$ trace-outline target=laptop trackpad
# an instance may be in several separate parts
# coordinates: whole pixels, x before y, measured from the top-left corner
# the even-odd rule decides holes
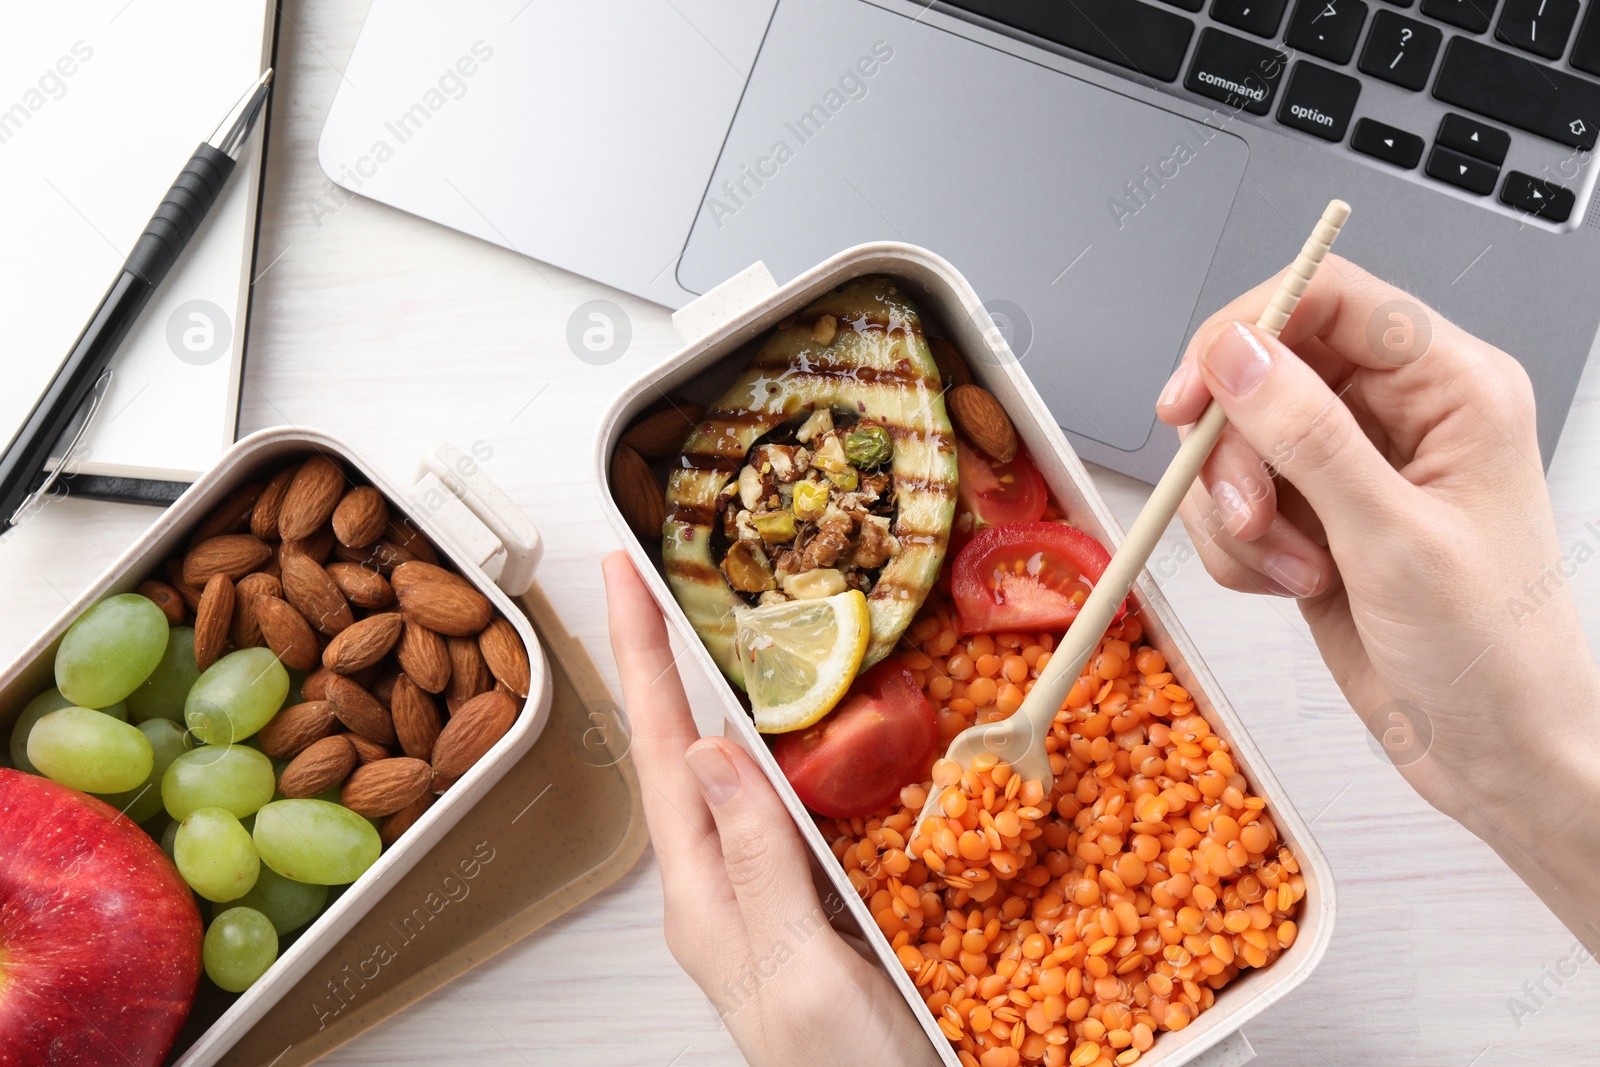
[[[1207,270],[1245,168],[1249,151],[1238,137],[857,0],[780,1],[680,264],[678,278],[687,289],[701,293],[759,258],[781,282],[848,246],[872,240],[901,240],[929,247],[964,272],[998,319],[1011,317],[1010,342],[1063,429],[1120,449],[1137,450],[1150,436],[1155,398],[1181,350]]]

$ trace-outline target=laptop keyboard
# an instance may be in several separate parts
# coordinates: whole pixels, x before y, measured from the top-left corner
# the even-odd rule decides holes
[[[1340,0],[945,0],[947,5],[1090,56],[1123,70],[1256,115],[1334,144],[1342,144],[1389,167],[1422,171],[1428,178],[1475,196],[1494,197],[1511,209],[1557,223],[1567,221],[1575,206],[1574,190],[1559,182],[1505,168],[1514,137],[1533,137],[1585,153],[1594,149],[1600,126],[1600,0]],[[1382,114],[1382,98],[1375,92],[1370,114],[1357,114],[1363,88],[1377,81],[1432,98],[1453,109],[1431,130],[1403,128],[1404,119]],[[1198,24],[1192,15],[1204,13],[1211,24]]]

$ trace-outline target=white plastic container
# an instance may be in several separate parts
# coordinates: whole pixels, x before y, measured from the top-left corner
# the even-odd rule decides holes
[[[759,262],[678,312],[674,319],[687,346],[625,390],[602,421],[595,451],[595,476],[605,511],[694,664],[718,683],[728,734],[751,752],[777,790],[811,850],[886,971],[907,1000],[943,1063],[960,1067],[954,1051],[786,779],[731,686],[726,683],[675,600],[661,572],[659,551],[641,544],[615,507],[609,485],[610,457],[619,438],[638,413],[664,395],[680,394],[697,401],[715,400],[749,357],[738,350],[829,290],[862,275],[891,275],[967,359],[975,381],[999,398],[1058,503],[1064,506],[1074,523],[1110,547],[1120,542],[1123,532],[971,286],[948,262],[924,249],[901,243],[878,243],[845,250],[779,288]],[[1178,682],[1190,691],[1215,733],[1224,738],[1301,865],[1306,887],[1296,942],[1266,969],[1246,972],[1217,994],[1215,1005],[1182,1031],[1165,1033],[1139,1062],[1157,1067],[1197,1064],[1220,1067],[1248,1062],[1255,1054],[1239,1029],[1306,979],[1329,947],[1334,915],[1334,885],[1326,858],[1286,796],[1147,571],[1133,591],[1150,641],[1164,653]]]
[[[163,560],[180,552],[203,517],[239,485],[316,451],[331,456],[384,494],[392,514],[407,516],[437,547],[440,557],[490,599],[498,613],[511,621],[530,656],[531,692],[513,727],[298,938],[251,988],[241,995],[172,1063],[177,1067],[206,1067],[223,1061],[230,1047],[279,999],[378,901],[537,740],[550,713],[551,687],[543,651],[525,614],[508,598],[527,591],[540,547],[535,529],[483,475],[471,458],[446,445],[425,456],[423,477],[409,494],[400,490],[357,453],[335,439],[313,431],[283,428],[261,431],[239,441],[0,675],[0,724],[6,734],[26,701],[53,685],[53,658],[63,632],[87,607],[108,596],[131,591],[145,578],[158,575]],[[498,575],[499,586],[484,567]]]

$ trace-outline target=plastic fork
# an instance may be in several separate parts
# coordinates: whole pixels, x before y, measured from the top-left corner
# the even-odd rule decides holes
[[[944,756],[968,770],[978,755],[989,754],[1008,764],[1025,780],[1039,780],[1048,794],[1054,781],[1045,739],[1057,713],[1094,652],[1219,437],[1227,418],[1214,399],[1188,434],[1020,708],[1005,720],[971,726],[953,739]],[[1352,210],[1343,200],[1331,201],[1257,322],[1257,329],[1278,337]],[[915,824],[920,828],[928,817],[942,815],[939,804],[945,790],[934,786]]]

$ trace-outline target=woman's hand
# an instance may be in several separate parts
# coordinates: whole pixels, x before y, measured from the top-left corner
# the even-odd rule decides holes
[[[761,771],[739,747],[721,738],[699,738],[678,674],[661,614],[625,555],[615,552],[604,561],[612,643],[621,676],[624,705],[634,728],[631,753],[641,778],[643,802],[663,882],[666,940],[673,955],[706,994],[753,1067],[795,1067],[839,1063],[898,1065],[939,1063],[928,1040],[889,978],[855,951],[828,923],[845,905],[831,893],[819,900],[804,843]]]
[[[1600,682],[1565,581],[1577,563],[1559,544],[1542,474],[1530,382],[1518,362],[1344,260],[1330,256],[1285,329],[1280,343],[1251,326],[1277,286],[1275,279],[1242,296],[1201,327],[1157,406],[1163,422],[1188,426],[1215,396],[1230,424],[1180,512],[1209,572],[1229,588],[1297,597],[1316,642],[1346,697],[1420,795],[1486,839],[1582,938],[1595,945],[1600,928],[1579,929],[1600,914]]]

